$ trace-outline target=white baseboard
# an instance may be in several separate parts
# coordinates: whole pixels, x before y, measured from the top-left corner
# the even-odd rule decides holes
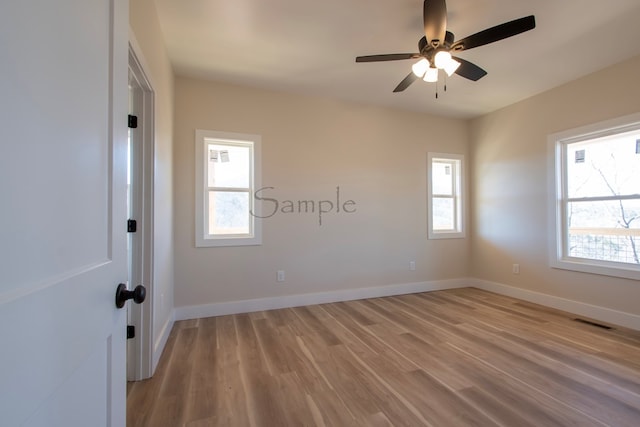
[[[303,294],[233,301],[199,305],[176,307],[173,316],[165,325],[154,349],[154,371],[174,321],[226,315],[327,303],[441,290],[468,287],[473,287],[553,308],[609,323],[633,329],[640,330],[640,316],[620,311],[519,288],[495,282],[472,278],[451,279],[412,283],[318,293]]]
[[[640,316],[633,314],[619,311],[559,297],[514,287],[500,283],[476,279],[469,279],[468,283],[477,288],[504,295],[579,315],[609,323],[637,330],[640,330]]]
[[[152,361],[152,365],[151,374],[154,374],[167,341],[174,324],[175,314],[175,309],[169,317],[163,326],[158,337],[155,342],[153,348]]]
[[[471,279],[450,279],[444,280],[412,283],[326,292],[283,296],[225,302],[210,304],[187,306],[175,308],[175,320],[184,320],[234,314],[318,304],[355,300],[440,290],[472,286]]]

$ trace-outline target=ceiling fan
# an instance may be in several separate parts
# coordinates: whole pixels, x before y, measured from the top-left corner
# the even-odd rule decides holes
[[[371,55],[356,57],[356,62],[375,62],[422,58],[412,66],[412,71],[398,85],[393,92],[402,92],[417,79],[422,78],[428,82],[437,82],[439,70],[443,70],[449,77],[454,73],[473,81],[477,81],[488,73],[478,66],[461,58],[451,55],[451,52],[460,52],[495,42],[531,30],[535,28],[535,17],[532,15],[504,23],[484,30],[455,42],[453,33],[447,31],[447,12],[445,0],[425,0],[423,8],[424,36],[418,42],[419,53],[406,53]]]

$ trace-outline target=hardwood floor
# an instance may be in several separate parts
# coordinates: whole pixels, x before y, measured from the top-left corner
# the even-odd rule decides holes
[[[154,378],[131,385],[128,397],[128,426],[433,426],[504,426],[508,427],[587,426],[640,426],[640,332],[618,328],[608,330],[575,321],[570,314],[472,288],[459,289],[176,322]]]

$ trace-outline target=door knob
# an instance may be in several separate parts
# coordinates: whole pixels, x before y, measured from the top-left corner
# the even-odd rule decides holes
[[[126,285],[122,283],[120,283],[117,288],[115,298],[115,303],[117,308],[122,308],[127,300],[132,299],[135,303],[140,304],[145,300],[146,296],[146,290],[144,286],[140,285],[136,286],[133,290],[127,290]]]

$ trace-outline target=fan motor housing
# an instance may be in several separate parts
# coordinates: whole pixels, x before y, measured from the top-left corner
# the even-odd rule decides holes
[[[424,36],[419,40],[418,45],[419,51],[421,55],[428,58],[430,56],[429,53],[434,51],[439,48],[444,49],[448,51],[454,42],[455,38],[453,33],[446,31],[445,39],[444,43],[435,42],[435,45],[428,43]]]

